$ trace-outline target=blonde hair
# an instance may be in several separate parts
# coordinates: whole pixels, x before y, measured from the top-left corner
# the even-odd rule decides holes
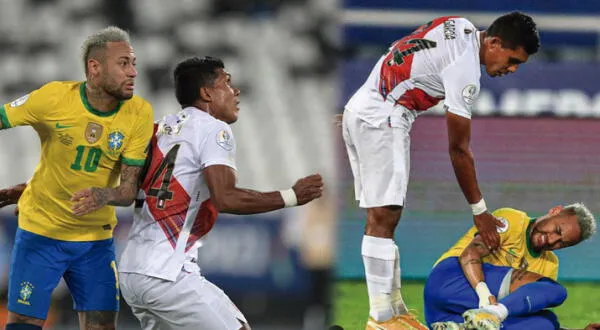
[[[109,42],[125,42],[130,44],[130,38],[129,33],[118,27],[114,26],[110,26],[97,32],[90,36],[83,42],[82,49],[82,56],[85,72],[87,76],[88,72],[87,63],[91,52],[96,49],[102,48],[106,48],[106,44]]]
[[[597,224],[595,219],[593,215],[589,209],[582,203],[574,203],[564,207],[562,211],[576,216],[581,232],[581,241],[585,240],[595,234],[597,229]]]

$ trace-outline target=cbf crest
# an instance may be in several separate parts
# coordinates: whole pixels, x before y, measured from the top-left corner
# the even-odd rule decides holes
[[[21,282],[20,287],[21,285],[21,289],[19,294],[19,298],[17,301],[18,303],[27,305],[31,305],[30,301],[29,300],[33,292],[34,286],[29,282]]]
[[[123,143],[125,136],[122,131],[118,130],[114,130],[108,134],[108,148],[109,152],[114,153],[116,153],[120,151],[123,145]]]
[[[99,124],[91,122],[89,122],[86,128],[85,133],[86,140],[91,144],[93,144],[97,142],[100,138],[102,134],[103,130],[103,126]]]

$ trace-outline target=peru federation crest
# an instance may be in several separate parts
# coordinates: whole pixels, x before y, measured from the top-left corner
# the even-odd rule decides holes
[[[123,141],[125,137],[123,133],[117,130],[111,132],[108,136],[108,146],[109,150],[115,152],[120,150],[123,144]]]

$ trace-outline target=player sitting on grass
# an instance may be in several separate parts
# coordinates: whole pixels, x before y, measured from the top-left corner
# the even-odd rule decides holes
[[[504,330],[517,329],[559,329],[559,324],[555,314],[545,309],[561,305],[567,297],[566,289],[556,281],[558,273],[558,257],[551,251],[575,245],[593,235],[596,230],[596,221],[590,211],[581,202],[564,207],[556,207],[540,218],[531,218],[524,212],[509,208],[498,209],[492,214],[504,222],[504,227],[497,227],[502,242],[496,251],[490,251],[479,236],[476,227],[472,228],[453,246],[437,260],[424,288],[425,314],[427,324],[435,330],[446,329],[499,329],[502,324]],[[597,324],[591,324],[585,329],[600,329]]]

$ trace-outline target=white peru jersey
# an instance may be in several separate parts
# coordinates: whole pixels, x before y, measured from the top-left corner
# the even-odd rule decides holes
[[[388,53],[381,57],[371,72],[365,83],[357,90],[346,105],[346,109],[357,113],[358,117],[377,127],[386,121],[392,111],[400,107],[407,110],[415,117],[420,111],[424,111],[444,100],[445,110],[467,118],[471,118],[471,108],[480,91],[480,79],[481,73],[479,53],[480,47],[480,33],[473,24],[466,19],[458,17],[439,17],[420,27],[411,34],[393,43]]]
[[[209,190],[203,176],[203,169],[212,165],[225,165],[235,169],[235,141],[229,125],[194,107],[188,107],[176,114],[165,116],[155,127],[156,133],[151,142],[149,156],[151,160],[138,197],[144,200],[140,209],[136,204],[133,224],[119,264],[119,272],[136,273],[174,281],[181,270],[185,261],[196,257],[201,237],[209,232],[216,220],[218,213],[211,203]]]

